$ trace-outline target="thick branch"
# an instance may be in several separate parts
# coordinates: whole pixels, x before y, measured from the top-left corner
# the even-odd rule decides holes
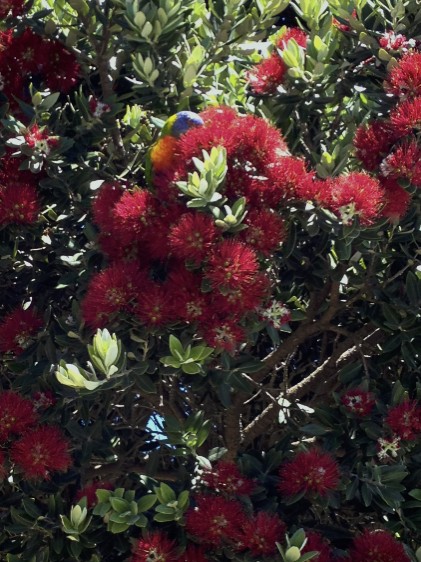
[[[379,329],[375,328],[369,324],[364,326],[357,332],[340,343],[330,357],[314,371],[304,379],[286,391],[285,396],[288,400],[297,400],[301,398],[310,391],[317,386],[336,376],[338,370],[356,358],[362,350],[373,349],[384,337],[384,333]],[[279,412],[280,408],[278,403],[272,402],[244,429],[244,437],[242,446],[248,445],[255,439],[267,431],[275,420]]]

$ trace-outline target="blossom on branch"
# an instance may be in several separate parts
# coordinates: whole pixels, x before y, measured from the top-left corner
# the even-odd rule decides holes
[[[58,427],[50,426],[42,426],[24,435],[20,439],[11,446],[11,458],[21,469],[25,478],[32,480],[49,479],[54,472],[65,472],[71,466],[72,462],[69,452],[70,445],[67,439]]]
[[[402,544],[397,541],[389,532],[382,530],[365,530],[362,534],[355,538],[350,552],[352,562],[382,562],[410,562],[410,558],[406,554]]]
[[[337,489],[340,479],[340,474],[338,465],[334,458],[329,454],[315,448],[308,451],[298,453],[294,458],[283,465],[279,472],[280,481],[278,487],[279,491],[286,496],[291,496],[302,493],[306,496],[325,496]]]
[[[22,434],[36,423],[37,419],[32,402],[13,391],[0,392],[0,444],[13,436]]]

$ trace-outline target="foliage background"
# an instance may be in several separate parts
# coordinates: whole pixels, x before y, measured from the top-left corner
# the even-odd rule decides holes
[[[45,157],[17,147],[38,173],[43,205],[38,222],[28,227],[9,225],[0,229],[1,317],[15,307],[32,301],[43,314],[44,328],[24,354],[1,357],[1,385],[29,396],[40,390],[52,390],[58,401],[43,413],[44,421],[60,425],[71,440],[72,469],[35,484],[18,476],[4,480],[0,502],[0,549],[7,562],[61,560],[114,561],[129,560],[132,544],[146,528],[163,528],[184,544],[183,515],[190,500],[182,493],[198,483],[199,471],[223,456],[236,460],[246,476],[257,479],[259,487],[250,500],[255,509],[279,512],[292,533],[297,527],[316,528],[332,541],[339,554],[345,554],[355,533],[374,522],[401,537],[412,560],[420,544],[421,504],[421,452],[419,442],[404,445],[388,465],[378,462],[376,443],[384,434],[384,419],[388,409],[408,397],[419,398],[421,283],[419,197],[416,189],[407,215],[396,225],[385,220],[365,229],[355,222],[347,228],[317,207],[296,203],[287,212],[288,238],[271,263],[279,279],[274,294],[291,308],[292,320],[281,332],[260,326],[239,353],[215,355],[205,364],[203,376],[185,375],[158,361],[169,354],[169,333],[176,335],[187,345],[189,336],[179,327],[152,333],[139,323],[126,319],[107,326],[121,341],[128,356],[125,372],[91,394],[60,385],[54,373],[61,359],[85,367],[93,334],[83,323],[79,307],[93,273],[107,263],[97,244],[98,231],[91,218],[91,203],[102,181],[127,181],[144,186],[147,153],[168,116],[182,110],[199,111],[211,105],[227,105],[269,120],[281,130],[293,154],[302,157],[323,178],[362,169],[351,144],[358,125],[388,114],[397,101],[382,88],[393,56],[379,50],[378,38],[391,29],[416,39],[421,35],[421,15],[416,1],[312,1],[252,0],[59,1],[35,0],[23,16],[5,18],[2,29],[31,27],[38,34],[59,38],[81,64],[81,80],[71,93],[58,95],[32,83],[27,101],[14,112],[3,99],[1,137],[4,148],[21,135],[22,125],[36,122],[61,139],[58,148]],[[316,441],[336,456],[343,473],[341,488],[326,501],[299,500],[287,506],[275,491],[278,468],[297,446]],[[284,23],[303,26],[311,37],[305,55],[275,96],[252,96],[246,74]],[[117,517],[114,525],[104,523],[116,509],[103,501],[87,527],[71,522],[67,527],[60,515],[69,516],[77,490],[97,479],[111,482],[139,500],[159,489],[161,494],[135,523]],[[340,406],[340,394],[357,385],[376,394],[376,412],[366,421],[357,420]],[[89,97],[94,95],[112,108],[98,119],[91,114]],[[214,560],[249,559],[228,550],[214,553]],[[180,503],[163,517],[159,508],[177,499]],[[344,32],[332,23],[333,16],[350,27]]]

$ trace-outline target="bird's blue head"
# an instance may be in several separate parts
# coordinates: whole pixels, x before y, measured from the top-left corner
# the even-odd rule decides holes
[[[201,117],[195,113],[190,111],[182,111],[177,113],[171,129],[171,135],[177,138],[179,137],[190,129],[194,127],[202,126],[204,123]]]

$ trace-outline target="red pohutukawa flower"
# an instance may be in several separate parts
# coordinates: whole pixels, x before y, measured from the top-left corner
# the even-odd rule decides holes
[[[33,405],[31,401],[12,391],[0,392],[0,443],[6,441],[13,435],[20,435],[36,423],[37,417],[34,411]]]
[[[101,186],[95,199],[92,205],[92,210],[94,221],[102,230],[108,230],[111,226],[113,219],[113,212],[115,204],[119,201],[123,194],[124,190],[121,184],[117,182],[104,182]]]
[[[250,246],[264,256],[268,256],[279,248],[281,243],[285,239],[286,231],[284,221],[279,215],[269,210],[252,209],[246,217],[244,223],[248,228],[240,232],[240,238]]]
[[[255,95],[267,95],[274,94],[276,90],[283,82],[288,68],[277,53],[274,53],[270,56],[263,59],[245,74],[250,88]]]
[[[174,319],[174,303],[172,302],[170,293],[167,291],[165,286],[156,283],[150,282],[144,285],[138,294],[136,300],[136,306],[135,313],[140,322],[150,328],[161,327],[166,325]]]
[[[171,229],[169,235],[169,244],[172,251],[176,257],[199,264],[204,260],[212,247],[216,239],[220,234],[215,226],[214,221],[210,216],[204,214],[194,213],[189,213],[183,215],[175,225]]]
[[[197,545],[189,544],[186,549],[184,553],[177,558],[177,562],[210,562],[206,556],[206,552],[204,547]]]
[[[411,99],[409,99],[397,105],[396,108],[391,111],[390,116],[390,121],[397,134],[404,136],[412,132],[413,130],[418,131],[421,127],[421,96]]]
[[[248,311],[253,311],[261,305],[264,300],[268,297],[270,285],[269,279],[263,274],[259,273],[248,287],[221,293],[216,291],[212,292],[209,297],[211,309],[220,311],[228,317],[232,321],[241,319]]]
[[[421,432],[421,407],[416,400],[407,400],[390,409],[387,416],[386,421],[387,424],[397,436],[404,440],[413,441],[417,439]]]
[[[374,530],[376,531],[365,530],[361,535],[355,538],[350,552],[352,562],[411,562],[403,547],[389,532],[382,530]]]
[[[182,266],[170,271],[166,286],[173,303],[174,316],[184,321],[190,322],[194,322],[203,317],[208,313],[209,305],[209,294],[205,294],[201,292],[202,275],[198,273],[186,270],[183,264]]]
[[[34,224],[37,220],[40,209],[39,198],[36,189],[33,185],[13,182],[3,187],[0,186],[0,225],[7,225],[11,224],[24,225]]]
[[[100,489],[113,490],[114,488],[113,483],[109,482],[96,481],[91,484],[86,486],[78,491],[75,496],[74,502],[78,502],[84,497],[86,497],[87,507],[90,508],[96,505],[98,501],[96,491]]]
[[[308,38],[308,34],[301,29],[297,27],[287,28],[282,34],[277,36],[276,42],[276,46],[281,50],[285,49],[291,39],[295,40],[298,45],[304,48],[306,47]]]
[[[301,552],[303,554],[313,551],[317,551],[319,553],[312,560],[315,562],[333,562],[334,560],[333,554],[332,550],[326,540],[318,533],[314,531],[306,531],[306,535],[307,541],[304,547]]]
[[[153,222],[156,217],[156,200],[150,191],[142,189],[137,189],[132,192],[126,191],[117,202],[114,206],[113,213],[114,219],[118,224],[118,230],[123,244],[133,244],[134,241],[141,240],[145,237],[147,230],[152,227]]]
[[[274,555],[277,551],[276,542],[283,542],[286,529],[284,522],[280,519],[278,515],[260,511],[251,518],[246,520],[243,524],[241,529],[242,533],[239,545],[239,550],[249,549],[253,556],[257,557]]]
[[[341,402],[348,411],[358,416],[365,416],[370,414],[375,404],[375,400],[373,394],[356,388],[348,390],[341,398]]]
[[[240,242],[233,240],[225,240],[216,246],[207,266],[206,276],[210,281],[213,288],[218,289],[223,293],[238,290],[245,290],[252,284],[259,269],[256,254],[251,248]]]
[[[400,219],[406,215],[411,199],[411,195],[403,187],[399,185],[397,181],[393,179],[379,177],[379,180],[385,192],[385,202],[381,212],[382,216],[389,218],[393,222],[399,222]]]
[[[4,318],[0,324],[0,351],[5,352],[11,352],[17,355],[21,354],[34,340],[34,338],[44,323],[42,319],[34,309],[30,308],[26,310],[21,308],[17,308]]]
[[[0,72],[4,73],[3,68],[7,71],[12,68],[24,80],[23,84],[32,76],[36,75],[52,90],[67,93],[78,83],[80,72],[80,68],[74,55],[67,50],[63,44],[58,41],[41,37],[28,28],[20,35],[11,37],[3,51],[3,66],[0,61]],[[13,91],[9,93],[18,94]]]
[[[406,179],[416,186],[421,186],[421,149],[415,139],[406,139],[400,144],[395,146],[390,154],[384,159],[380,165],[380,169],[383,176],[393,179]]]
[[[37,480],[42,479],[48,480],[54,472],[66,472],[72,463],[69,451],[69,442],[58,427],[48,426],[43,426],[23,435],[20,440],[14,443],[11,448],[11,459],[15,463],[22,469],[25,478]]]
[[[254,481],[242,475],[237,465],[233,462],[220,460],[211,471],[205,471],[202,476],[202,480],[209,488],[218,492],[223,492],[229,495],[249,495],[255,487]]]
[[[372,171],[378,169],[382,161],[390,152],[391,148],[400,135],[397,135],[392,126],[388,121],[383,121],[377,120],[364,125],[360,125],[357,129],[353,140],[356,151],[356,156],[363,164],[368,171]]]
[[[308,451],[298,453],[293,459],[282,466],[279,472],[280,481],[278,487],[281,493],[287,496],[291,496],[302,493],[307,496],[325,496],[338,487],[340,476],[338,464],[330,454],[325,453],[315,448]]]
[[[133,550],[133,556],[131,562],[177,562],[177,558],[175,549],[176,543],[172,540],[164,533],[160,531],[156,531],[147,535],[136,543]]]
[[[392,68],[387,79],[386,86],[386,91],[405,98],[414,97],[421,95],[421,54],[416,52],[410,51],[401,58],[397,65]]]
[[[186,513],[186,531],[202,542],[217,547],[223,544],[237,543],[241,538],[241,528],[246,520],[242,505],[238,501],[226,499],[220,496],[215,496],[200,494],[195,497],[196,506],[189,509]]]
[[[284,81],[288,68],[277,51],[275,51],[269,57],[265,58],[246,73],[246,78],[253,93],[260,95],[267,95],[275,93],[277,87],[281,85]],[[291,28],[285,30],[276,40],[275,47],[281,51],[286,48],[290,40],[294,39],[298,45],[305,48],[308,36],[305,32],[298,28]]]
[[[136,264],[130,263],[115,263],[106,269],[95,275],[91,280],[86,294],[81,305],[83,318],[88,326],[95,329],[104,327],[113,320],[115,315],[120,312],[133,312],[135,300],[141,290],[146,282],[146,278],[145,274],[141,272]]]
[[[325,181],[321,189],[319,203],[323,206],[329,209],[339,216],[344,224],[349,224],[353,222],[354,217],[358,216],[361,224],[366,226],[371,224],[379,217],[384,197],[384,192],[378,180],[360,172],[351,172],[351,173]]]

